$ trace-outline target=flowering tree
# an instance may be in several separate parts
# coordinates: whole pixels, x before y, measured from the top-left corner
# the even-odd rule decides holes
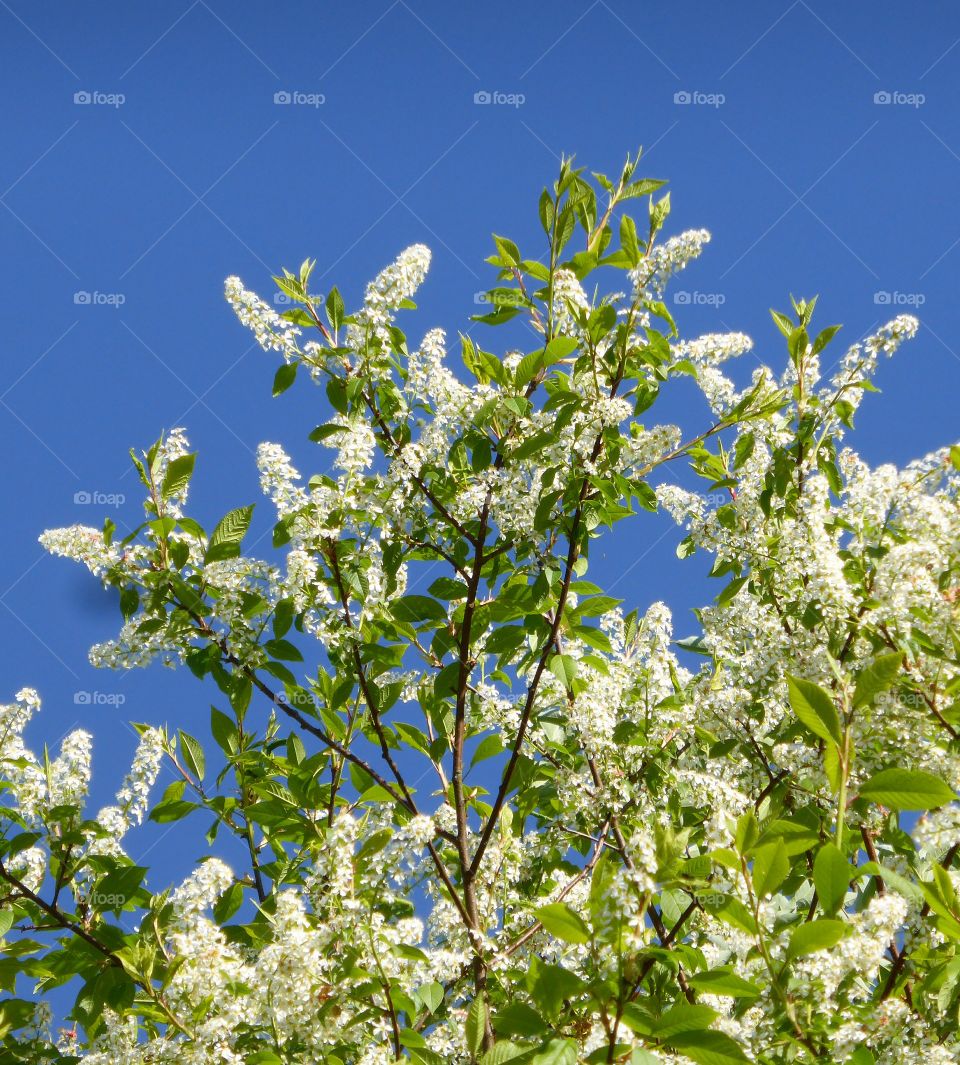
[[[842,443],[878,363],[918,328],[902,316],[847,351],[823,381],[819,364],[837,329],[811,330],[814,300],[772,317],[787,341],[784,373],[759,368],[743,392],[723,372],[723,362],[752,346],[740,333],[681,341],[662,297],[669,279],[699,254],[709,235],[699,230],[658,242],[670,205],[629,159],[617,181],[564,166],[539,201],[543,259],[497,236],[489,325],[522,315],[539,335],[533,350],[498,356],[461,337],[462,373],[447,368],[445,335],[434,329],[412,350],[395,322],[428,272],[428,249],[412,246],[368,286],[362,308],[347,316],[338,290],[310,293],[311,262],[274,280],[296,307],[282,314],[230,277],[225,296],[264,349],[281,355],[275,394],[305,373],[325,389],[332,415],[309,436],[335,449],[332,472],[303,482],[280,444],[259,445],[261,486],[276,509],[272,562],[242,553],[252,506],[230,511],[209,533],[185,512],[195,456],[178,428],[134,460],[145,494],[145,524],[121,540],[112,524],[47,531],[41,541],[119,591],[121,633],[90,652],[94,664],[114,668],[181,662],[218,691],[206,737],[147,726],[115,806],[86,813],[91,738],[75,731],[54,760],[33,755],[21,738],[39,698],[27,689],[0,710],[3,800],[0,866],[4,1061],[116,1063],[526,1063],[949,1062],[960,1060],[960,876],[953,867],[960,845],[959,449],[943,450],[905,468],[870,468]],[[708,553],[724,585],[693,638],[675,641],[664,604],[627,612],[586,576],[594,542],[611,527],[660,506],[686,530],[677,554]],[[243,860],[208,859],[175,889],[125,855],[123,839],[149,812],[155,822],[200,822],[211,848]],[[697,383],[712,414],[694,439],[649,420],[661,391],[682,375]],[[34,999],[66,983],[77,992],[67,1031]],[[684,460],[703,482],[703,495],[662,484],[665,464]],[[629,294],[591,295],[597,270],[626,272]],[[165,758],[178,777],[151,805],[150,790]],[[642,232],[623,209],[636,197],[650,197]]]

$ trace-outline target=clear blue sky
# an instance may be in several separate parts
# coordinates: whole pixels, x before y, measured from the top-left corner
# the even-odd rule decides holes
[[[105,512],[129,526],[142,512],[126,449],[148,445],[162,429],[185,423],[200,454],[192,502],[202,522],[258,498],[253,449],[264,438],[288,442],[302,470],[315,471],[324,460],[304,437],[323,415],[322,394],[304,386],[271,402],[272,360],[252,346],[222,300],[222,278],[233,273],[268,294],[270,272],[316,256],[319,289],[336,280],[351,305],[375,271],[414,240],[431,245],[435,263],[408,332],[463,328],[492,272],[482,264],[493,229],[539,254],[535,199],[566,151],[594,169],[614,170],[629,149],[647,146],[643,174],[670,179],[674,207],[669,232],[704,225],[715,240],[676,288],[696,294],[675,312],[685,335],[737,329],[755,336],[759,357],[779,367],[784,356],[766,308],[820,292],[822,324],[842,320],[850,342],[901,310],[917,310],[924,329],[878,377],[883,393],[863,405],[856,442],[871,461],[902,461],[957,437],[960,137],[960,10],[945,4],[782,2],[651,4],[613,1],[464,5],[395,0],[364,4],[289,3],[278,7],[206,0],[157,5],[0,2],[0,221],[3,342],[0,401],[4,520],[0,529],[0,699],[26,684],[39,688],[46,705],[30,736],[51,742],[79,723],[95,734],[95,798],[108,800],[136,744],[126,720],[170,721],[204,734],[212,697],[188,674],[156,669],[124,676],[96,672],[85,661],[88,645],[115,633],[119,614],[83,570],[44,556],[35,538],[45,527],[101,522]],[[681,636],[692,627],[683,612],[707,596],[696,563],[677,564],[673,526],[653,518],[637,521],[596,563],[632,605],[663,598],[677,609]],[[199,833],[149,829],[131,846],[134,858],[164,863],[154,886],[203,851]],[[127,497],[119,507],[83,503],[84,493]],[[515,99],[478,105],[481,92]],[[75,703],[77,692],[94,693],[91,706]],[[270,526],[262,506],[257,533]]]

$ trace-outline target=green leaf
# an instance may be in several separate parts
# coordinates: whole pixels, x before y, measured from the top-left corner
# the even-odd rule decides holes
[[[300,650],[288,640],[280,638],[275,638],[266,641],[263,645],[264,650],[273,658],[282,661],[299,662],[303,662],[303,656]]]
[[[274,377],[272,388],[272,394],[275,398],[280,395],[292,386],[296,379],[298,363],[283,363],[277,370]]]
[[[814,862],[813,879],[821,906],[828,915],[834,913],[841,905],[848,889],[853,872],[845,856],[834,843],[827,842],[820,849]]]
[[[874,775],[860,790],[859,797],[895,810],[926,810],[939,807],[951,801],[956,797],[952,788],[939,778],[925,771],[888,768]]]
[[[514,384],[517,389],[522,391],[544,366],[543,351],[538,350],[523,357],[517,366],[514,377]]]
[[[688,980],[694,989],[713,995],[732,997],[755,997],[759,995],[762,989],[755,984],[739,976],[727,967],[693,974]]]
[[[500,257],[506,265],[519,267],[521,260],[521,256],[519,250],[514,242],[506,238],[493,234],[493,238]]]
[[[444,990],[441,984],[435,981],[428,984],[423,985],[418,989],[417,994],[423,1004],[430,1013],[434,1014],[442,1003],[444,999]]]
[[[559,1016],[565,1002],[588,990],[590,986],[577,974],[560,966],[542,962],[538,957],[532,956],[527,975],[527,983],[531,996],[537,1007],[544,1016],[551,1018]]]
[[[839,717],[832,698],[829,693],[815,683],[788,675],[787,680],[790,705],[798,719],[813,733],[824,740],[831,741],[839,746],[842,741]]]
[[[421,595],[408,595],[395,600],[390,607],[391,614],[399,621],[410,622],[414,623],[429,620],[439,620],[447,618],[447,611],[443,604],[430,597]]]
[[[542,1037],[546,1030],[546,1023],[532,1007],[521,1001],[515,1001],[508,1004],[497,1012],[493,1020],[495,1032],[513,1036],[523,1036]]]
[[[334,330],[339,329],[343,321],[345,308],[343,300],[337,288],[334,286],[330,291],[326,300],[326,310],[330,324]]]
[[[508,1040],[498,1040],[494,1046],[480,1058],[480,1065],[501,1065],[528,1053],[528,1049]]]
[[[348,428],[346,425],[334,423],[326,423],[314,428],[308,436],[309,441],[319,443],[333,436],[346,432]]]
[[[467,1044],[472,1056],[476,1057],[479,1053],[483,1043],[488,1017],[487,1007],[483,998],[479,996],[472,1002],[467,1014],[465,1025],[465,1032]]]
[[[203,781],[205,770],[205,761],[204,754],[201,744],[191,735],[180,729],[178,733],[181,751],[186,767],[199,781]]]
[[[757,931],[756,920],[748,908],[738,899],[731,895],[723,897],[719,903],[705,903],[705,908],[715,916],[726,923],[751,935],[755,935]]]
[[[577,671],[577,661],[570,656],[566,655],[553,655],[548,663],[549,668],[567,689],[571,688],[575,676]]]
[[[531,1065],[577,1065],[577,1045],[572,1039],[555,1039],[550,1041],[546,1048],[531,1059]]]
[[[211,707],[211,732],[218,745],[229,755],[235,754],[238,749],[237,729],[234,721],[225,714],[214,707]]]
[[[196,454],[186,454],[173,459],[168,465],[161,486],[161,495],[164,500],[168,499],[172,496],[180,494],[188,485],[194,469]]]
[[[811,352],[815,355],[819,354],[829,343],[836,334],[843,327],[838,325],[833,325],[825,328],[818,334],[813,343]]]
[[[758,848],[754,851],[753,880],[755,890],[758,896],[762,897],[773,894],[785,880],[790,870],[790,863],[786,846],[782,838],[778,838],[775,842]]]
[[[479,763],[489,758],[501,754],[505,749],[501,737],[498,733],[493,733],[484,737],[477,746],[472,756],[471,763],[471,769]]]
[[[746,583],[748,579],[747,577],[740,577],[732,580],[717,597],[716,601],[718,606],[723,607],[731,602]]]
[[[860,708],[870,703],[880,693],[890,688],[899,672],[902,662],[902,655],[898,652],[894,652],[879,657],[869,666],[862,671],[857,678],[853,698],[853,708]]]
[[[644,178],[625,186],[620,196],[620,199],[625,199],[645,196],[651,194],[661,188],[667,182],[659,179],[652,179]]]
[[[789,958],[795,958],[811,954],[834,946],[848,933],[850,926],[841,920],[821,919],[796,926],[791,936],[787,953]]]
[[[140,599],[138,589],[131,585],[122,590],[120,596],[120,606],[122,615],[125,620],[133,616],[136,612],[139,606]]]
[[[95,908],[102,910],[113,910],[118,912],[131,903],[148,871],[146,867],[131,865],[113,870],[99,880],[91,897]]]
[[[587,943],[590,939],[590,930],[580,916],[575,913],[566,903],[552,903],[540,908],[535,911],[535,916],[549,933],[567,942],[574,943]]]
[[[252,519],[254,505],[233,509],[225,515],[213,530],[205,556],[205,563],[238,557],[240,553],[240,545]]]
[[[682,1002],[665,1012],[654,1024],[652,1033],[656,1038],[668,1042],[675,1036],[683,1033],[708,1029],[717,1015],[716,1011],[706,1006]]]
[[[238,912],[243,902],[243,885],[235,881],[220,897],[215,904],[213,910],[214,917],[218,924],[224,924]]]
[[[789,338],[792,332],[794,327],[793,323],[789,317],[772,309],[771,308],[770,313],[776,325],[785,338]]]
[[[667,1040],[668,1045],[699,1065],[741,1065],[750,1061],[738,1044],[729,1036],[719,1031],[706,1030],[695,1032],[685,1032]]]
[[[549,341],[544,350],[544,365],[549,365],[569,357],[579,347],[579,341],[575,338],[567,336],[558,336]]]

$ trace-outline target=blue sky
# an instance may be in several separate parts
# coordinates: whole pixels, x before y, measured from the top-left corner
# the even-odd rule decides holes
[[[46,705],[30,736],[52,743],[77,724],[95,733],[95,798],[108,799],[136,744],[126,721],[170,722],[204,734],[213,695],[188,674],[156,669],[124,676],[94,672],[85,659],[89,644],[114,634],[119,616],[85,571],[44,556],[35,538],[47,526],[137,522],[141,505],[126,455],[173,425],[185,424],[200,455],[192,503],[201,522],[259,497],[253,452],[261,439],[287,442],[301,468],[313,473],[326,459],[304,437],[323,416],[322,394],[305,385],[273,402],[269,394],[275,363],[252,345],[222,300],[222,280],[232,273],[268,295],[270,272],[317,257],[316,287],[338,283],[350,306],[373,274],[407,244],[423,240],[435,251],[432,273],[406,326],[414,339],[432,325],[464,329],[492,272],[483,263],[494,230],[539,255],[536,198],[565,151],[593,169],[613,171],[638,144],[648,149],[642,174],[669,179],[675,209],[667,232],[704,225],[714,241],[675,287],[689,299],[673,307],[684,335],[737,329],[755,336],[757,356],[779,368],[784,354],[766,309],[820,292],[820,324],[843,321],[849,343],[900,311],[918,312],[923,330],[878,377],[883,393],[863,405],[855,443],[870,461],[903,461],[956,438],[960,181],[960,15],[952,5],[794,1],[657,5],[611,0],[473,6],[395,0],[347,5],[289,3],[279,8],[204,0],[152,5],[0,2],[0,222],[3,343],[0,402],[4,521],[0,527],[0,699],[26,684],[38,687]],[[677,564],[673,526],[651,517],[632,524],[594,560],[632,606],[663,598],[677,610],[680,635],[691,628],[685,611],[711,594],[696,563]],[[200,833],[147,829],[131,847],[134,857],[174,872],[202,852]],[[663,416],[700,425],[707,412],[681,392]],[[270,527],[264,506],[255,533]]]

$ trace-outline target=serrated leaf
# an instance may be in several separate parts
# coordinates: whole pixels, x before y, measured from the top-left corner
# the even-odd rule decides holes
[[[743,1065],[750,1061],[737,1042],[723,1032],[712,1030],[695,1032],[684,1032],[666,1041],[672,1049],[681,1051],[685,1057],[701,1065]]]
[[[853,698],[853,708],[860,708],[870,703],[879,694],[889,689],[894,682],[900,670],[903,656],[897,651],[879,657],[859,674],[857,678]]]
[[[780,886],[790,872],[790,863],[785,843],[781,837],[774,842],[755,849],[754,854],[753,877],[754,887],[758,896],[762,897],[773,894]]]
[[[574,943],[587,943],[590,939],[590,930],[580,916],[565,903],[553,903],[539,908],[535,912],[535,916],[549,933],[567,942]]]
[[[827,842],[820,849],[814,862],[813,879],[822,908],[828,915],[833,914],[841,905],[848,889],[853,872],[845,856],[834,843]]]
[[[415,623],[428,620],[441,620],[447,618],[447,611],[443,604],[428,596],[418,595],[407,595],[392,602],[390,608],[391,614],[399,621]]]
[[[434,1014],[442,1003],[444,999],[444,990],[442,985],[435,981],[428,984],[423,985],[417,990],[417,994],[423,1004],[430,1013]]]
[[[502,1065],[528,1053],[528,1049],[508,1040],[500,1040],[480,1058],[480,1065]]]
[[[577,661],[570,656],[566,655],[554,655],[549,660],[548,665],[551,671],[568,690],[571,687],[577,671]]]
[[[739,976],[730,969],[715,969],[694,974],[689,979],[690,984],[696,989],[708,994],[738,998],[743,997],[755,997],[761,994],[762,989],[757,985]]]
[[[571,1039],[553,1039],[546,1048],[531,1059],[531,1065],[577,1065],[577,1044]]]
[[[161,496],[165,500],[181,493],[189,484],[194,469],[196,454],[185,454],[171,460],[167,467],[161,486]]]
[[[790,958],[802,957],[834,946],[848,933],[850,926],[841,920],[822,919],[798,925],[792,932],[787,953]]]
[[[668,1043],[671,1038],[682,1033],[707,1029],[718,1014],[715,1010],[704,1005],[680,1003],[664,1013],[653,1025],[653,1036]]]
[[[787,680],[790,705],[798,719],[811,731],[820,738],[840,745],[842,741],[840,722],[833,700],[828,692],[813,682],[788,675]]]
[[[954,791],[944,781],[930,773],[919,770],[909,770],[894,767],[883,770],[876,774],[860,788],[859,797],[895,810],[927,810],[942,806],[956,798]]]
[[[343,321],[345,308],[343,300],[337,288],[334,286],[328,294],[326,301],[326,310],[330,324],[334,330],[339,329]]]
[[[205,562],[218,561],[239,556],[241,542],[249,527],[254,509],[254,504],[229,511],[213,529],[205,556]]]
[[[468,1011],[465,1023],[465,1033],[467,1045],[472,1055],[476,1057],[482,1048],[488,1017],[487,1007],[483,998],[479,996],[473,1000]]]
[[[180,747],[186,767],[199,781],[203,781],[205,770],[205,759],[202,747],[198,740],[180,729],[178,733]]]
[[[272,388],[272,393],[273,397],[277,397],[291,387],[295,381],[297,373],[297,363],[283,363],[277,370],[274,377]]]

